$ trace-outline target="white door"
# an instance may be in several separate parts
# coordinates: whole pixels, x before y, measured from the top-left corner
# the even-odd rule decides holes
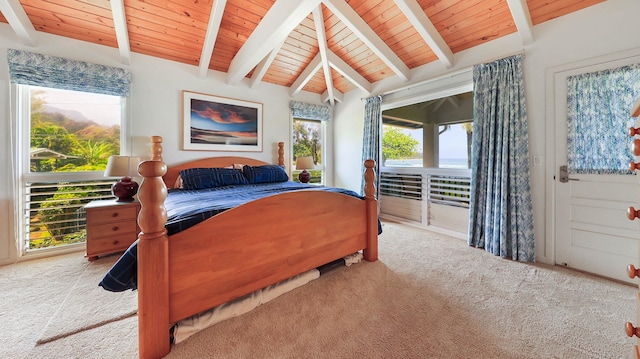
[[[633,175],[577,175],[561,176],[560,166],[567,165],[567,145],[566,80],[567,76],[617,67],[639,62],[639,58],[635,57],[559,72],[554,74],[555,88],[555,124],[556,146],[554,190],[555,194],[555,260],[556,264],[627,282],[634,283],[626,275],[625,269],[628,264],[638,263],[638,251],[639,235],[637,230],[638,220],[632,221],[627,218],[627,209],[631,206],[639,207],[637,200],[638,196],[637,177]],[[628,129],[615,129],[626,133]],[[633,141],[629,136],[629,145]]]

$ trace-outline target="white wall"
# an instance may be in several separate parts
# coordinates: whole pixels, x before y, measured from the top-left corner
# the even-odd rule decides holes
[[[532,195],[534,210],[537,261],[550,263],[554,262],[553,239],[548,215],[552,210],[552,198],[548,183],[555,173],[554,150],[547,147],[546,137],[554,135],[546,127],[545,109],[546,103],[546,71],[550,68],[569,63],[640,47],[640,22],[637,17],[640,12],[640,0],[610,0],[566,16],[546,22],[534,27],[534,43],[524,47],[518,34],[514,34],[454,55],[455,68],[445,69],[437,62],[412,70],[412,81],[418,82],[438,77],[437,84],[424,83],[410,88],[402,87],[397,93],[392,90],[401,86],[396,80],[382,81],[375,86],[377,93],[394,92],[383,97],[383,105],[390,103],[406,104],[411,98],[418,100],[443,91],[447,86],[456,87],[462,85],[460,78],[465,76],[464,71],[474,64],[490,61],[524,51],[524,71],[528,117]],[[360,98],[367,95],[355,93],[345,97],[345,101],[336,110],[335,133],[336,185],[359,190],[360,153],[354,150],[362,141],[362,123],[354,123],[353,118],[363,118],[363,104]],[[537,167],[533,165],[533,156],[539,156],[542,161]]]
[[[0,23],[0,110],[1,121],[0,130],[0,166],[7,169],[11,162],[10,147],[9,107],[13,105],[10,100],[10,89],[6,54],[7,48],[13,48],[75,59],[105,65],[127,68],[132,72],[132,93],[127,102],[127,114],[130,121],[131,145],[131,154],[149,157],[149,135],[162,135],[164,148],[163,156],[166,163],[173,164],[197,158],[224,155],[235,155],[251,157],[274,163],[277,158],[277,142],[285,141],[285,161],[291,158],[290,128],[291,124],[289,105],[290,97],[288,88],[262,83],[251,89],[248,79],[237,86],[227,86],[225,74],[210,71],[206,79],[198,78],[198,67],[154,58],[133,53],[131,57],[131,66],[124,66],[119,62],[120,57],[117,49],[63,38],[38,32],[36,48],[22,46],[8,24]],[[263,152],[229,152],[181,151],[182,121],[182,90],[204,93],[262,103],[263,107]],[[8,170],[0,173],[0,224],[0,264],[15,260],[16,254],[13,230],[9,224],[14,222],[13,199]],[[320,95],[303,93],[296,96],[296,100],[320,104]],[[333,151],[329,148],[326,156],[332,159]],[[327,131],[333,133],[331,124]]]

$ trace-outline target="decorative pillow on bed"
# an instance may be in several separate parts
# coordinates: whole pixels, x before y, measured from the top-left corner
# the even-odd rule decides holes
[[[284,182],[289,180],[288,176],[284,168],[278,165],[271,165],[253,166],[245,165],[243,168],[243,173],[249,183],[253,184],[262,183],[267,183]]]
[[[247,180],[243,175],[242,171],[236,169],[222,168],[191,168],[180,171],[180,176],[183,182],[183,188],[189,190],[212,188],[223,186],[248,184]]]

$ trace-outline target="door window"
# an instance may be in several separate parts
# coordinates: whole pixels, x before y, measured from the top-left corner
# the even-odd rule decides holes
[[[640,63],[621,67],[567,77],[567,123],[568,169],[569,173],[588,174],[629,174],[629,163],[633,160],[632,153],[628,150],[629,136],[624,130],[634,125],[634,120],[630,115],[630,111],[635,101],[640,94]]]

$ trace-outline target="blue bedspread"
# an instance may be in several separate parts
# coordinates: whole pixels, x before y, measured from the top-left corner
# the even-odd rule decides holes
[[[166,227],[169,235],[177,233],[190,227],[206,219],[224,211],[254,200],[279,193],[304,189],[309,190],[328,191],[350,195],[359,198],[363,198],[355,192],[345,189],[297,183],[297,182],[289,181],[285,182],[218,187],[213,189],[193,190],[182,190],[170,189],[164,205],[167,211],[167,222]],[[104,289],[115,292],[137,289],[137,239],[108,272],[99,284]],[[378,232],[381,233],[381,226],[378,222]]]

